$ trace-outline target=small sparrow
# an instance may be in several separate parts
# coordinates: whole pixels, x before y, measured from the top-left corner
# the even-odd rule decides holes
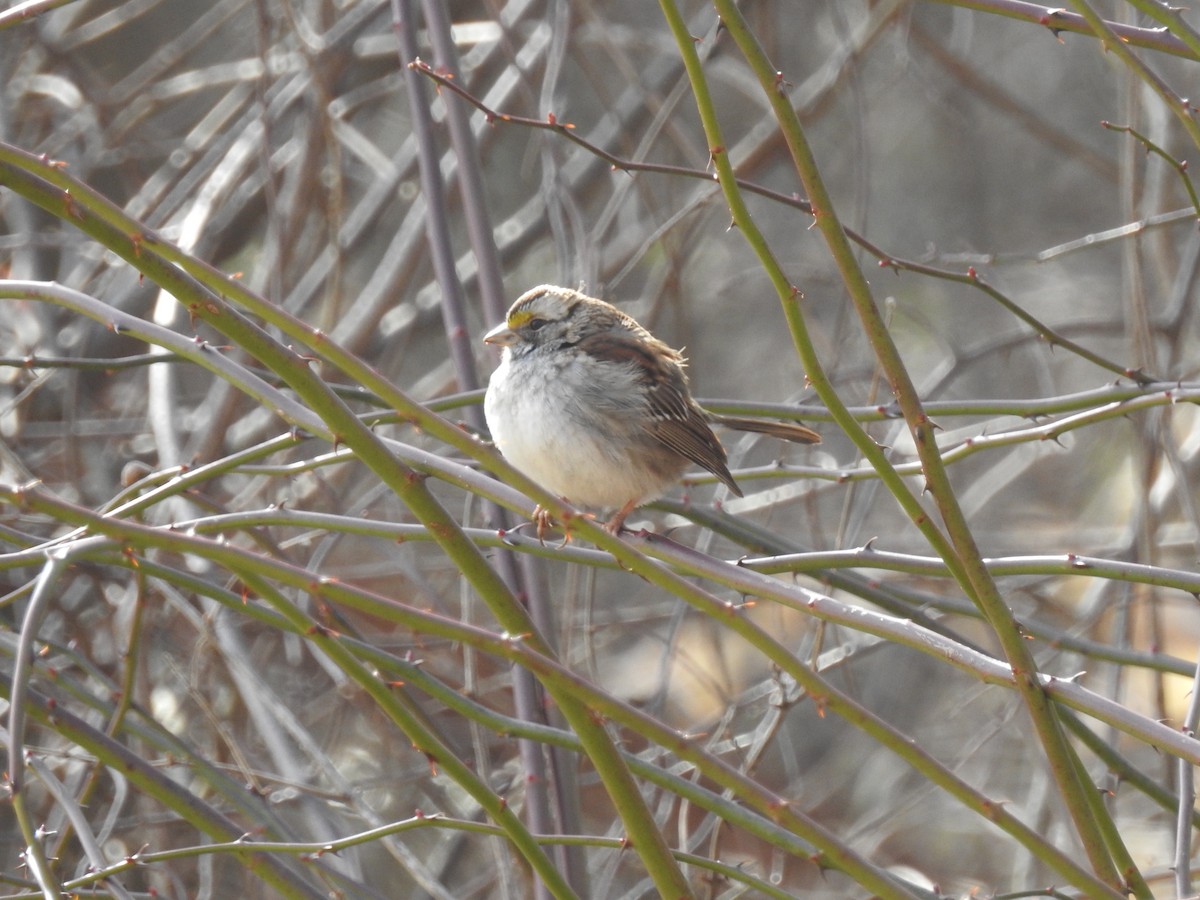
[[[800,443],[818,443],[821,436],[800,424],[710,414],[700,407],[690,393],[683,355],[660,341],[628,315],[608,303],[567,288],[545,285],[529,290],[511,306],[505,321],[486,334],[485,343],[503,348],[502,361],[491,377],[485,399],[485,416],[494,441],[509,463],[549,490],[581,506],[617,511],[604,527],[616,535],[634,508],[661,496],[693,464],[711,472],[737,496],[743,495],[727,467],[727,455],[710,425],[769,435]]]

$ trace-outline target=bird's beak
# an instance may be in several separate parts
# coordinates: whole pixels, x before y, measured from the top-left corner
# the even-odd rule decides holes
[[[484,343],[501,347],[506,347],[514,343],[518,340],[517,334],[508,327],[507,323],[501,323],[488,332],[483,339]]]

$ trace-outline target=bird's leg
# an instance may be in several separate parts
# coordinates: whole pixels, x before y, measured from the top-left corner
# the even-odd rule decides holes
[[[637,497],[627,502],[604,526],[605,530],[609,531],[612,535],[618,535],[623,528],[623,524],[628,515],[637,507]]]

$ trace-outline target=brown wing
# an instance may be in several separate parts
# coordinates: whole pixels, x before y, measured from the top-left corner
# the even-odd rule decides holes
[[[667,447],[716,476],[738,496],[743,496],[726,465],[727,454],[709,425],[705,413],[692,398],[683,369],[683,356],[639,328],[640,334],[636,335],[617,331],[609,331],[589,336],[578,344],[580,348],[602,359],[633,364],[641,376],[647,392],[648,433]]]

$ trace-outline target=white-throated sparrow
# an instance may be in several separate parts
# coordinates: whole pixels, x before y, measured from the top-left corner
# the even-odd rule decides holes
[[[727,456],[709,423],[807,444],[821,441],[817,433],[801,425],[711,414],[702,409],[690,394],[684,357],[612,305],[567,288],[545,285],[527,291],[509,310],[505,322],[490,330],[483,341],[503,348],[502,362],[491,376],[485,399],[485,416],[494,441],[509,462],[548,490],[585,507],[617,511],[605,528],[616,534],[633,508],[660,496],[694,463],[716,476],[738,496],[743,495],[726,465]]]

